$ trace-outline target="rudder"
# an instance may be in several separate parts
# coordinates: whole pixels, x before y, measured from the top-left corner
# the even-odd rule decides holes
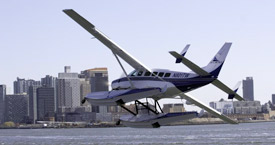
[[[214,57],[209,63],[207,66],[206,66],[202,68],[213,76],[217,78],[223,65],[230,48],[232,44],[232,43],[227,42],[227,44],[226,42]]]

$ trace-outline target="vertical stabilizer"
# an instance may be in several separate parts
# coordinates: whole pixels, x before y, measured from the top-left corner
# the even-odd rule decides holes
[[[187,44],[180,54],[180,55],[184,56],[187,52],[188,48],[189,50],[190,44]],[[177,58],[175,63],[181,63],[182,62],[182,58]]]
[[[216,77],[218,77],[220,71],[222,67],[227,55],[232,44],[233,43],[225,43],[222,47],[214,57],[209,63],[207,66],[206,66],[202,68],[213,76]]]

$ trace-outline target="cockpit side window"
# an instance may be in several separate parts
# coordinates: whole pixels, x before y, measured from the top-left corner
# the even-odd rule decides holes
[[[171,73],[167,73],[163,76],[166,77],[170,77]]]
[[[143,73],[143,71],[139,71],[137,75],[137,76],[141,76]]]
[[[151,74],[151,72],[147,71],[146,71],[144,75],[145,76],[150,76]]]
[[[157,76],[158,72],[154,72],[153,71],[152,76]]]
[[[157,75],[160,77],[162,77],[164,74],[164,72],[161,72]]]

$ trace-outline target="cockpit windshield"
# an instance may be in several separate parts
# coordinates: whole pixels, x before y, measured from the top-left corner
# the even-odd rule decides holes
[[[137,76],[137,74],[138,74],[136,70],[132,71],[132,72],[127,75],[129,76]]]
[[[143,72],[144,71],[137,71],[135,70],[131,72],[128,76],[142,76]]]

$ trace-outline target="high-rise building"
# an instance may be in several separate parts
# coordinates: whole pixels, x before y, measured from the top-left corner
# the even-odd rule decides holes
[[[90,93],[91,93],[91,86],[89,81],[84,78],[80,78],[80,96],[82,101],[86,95]],[[85,105],[86,106],[90,104],[86,102],[82,105]]]
[[[56,85],[56,77],[50,76],[51,75],[47,75],[43,78],[41,78],[41,85],[44,87],[54,87],[55,89]]]
[[[52,120],[48,118],[54,118],[55,114],[55,108],[54,97],[55,92],[53,87],[41,87],[37,89],[37,116],[38,120],[43,120],[47,121]]]
[[[29,89],[29,118],[31,122],[31,123],[35,123],[35,122],[37,119],[37,89],[41,86],[37,86],[33,85],[35,86],[30,86]]]
[[[11,121],[17,123],[25,123],[28,115],[28,95],[21,95],[18,94],[14,95],[6,95],[5,102],[6,106],[5,107],[5,121]]]
[[[109,90],[108,81],[108,72],[107,68],[92,68],[94,69],[89,69],[81,72],[80,77],[81,78],[85,78],[85,79],[90,81],[91,88],[91,92],[107,91]],[[108,120],[106,116],[110,114],[107,114],[107,106],[92,106],[92,112],[96,112],[97,114],[97,120],[99,120],[103,121]]]
[[[95,68],[93,69],[89,69],[81,72],[81,76],[84,77],[90,81],[91,87],[91,92],[106,91],[110,90],[107,88],[109,87],[108,84],[108,72],[107,68]]]
[[[78,73],[71,73],[70,71],[70,67],[66,66],[65,67],[65,71],[64,73],[60,73],[58,74],[57,85],[57,102],[58,108],[65,107],[75,107],[80,106],[80,101],[81,103],[80,96],[80,81],[78,77]]]
[[[275,104],[275,94],[272,94],[272,104]]]
[[[25,79],[20,79],[18,76],[16,81],[14,81],[14,94],[22,94],[27,92],[27,89],[26,91],[24,87],[25,81]]]
[[[55,113],[57,110],[57,86],[56,81],[57,83],[57,78],[49,75],[47,75],[43,78],[41,78],[41,85],[44,87],[53,87],[54,89],[55,94],[54,92],[55,97],[54,95],[55,109]]]
[[[254,91],[253,78],[251,77],[246,77],[246,80],[243,80],[243,96],[246,101],[254,101]]]
[[[22,94],[26,93],[28,94],[29,87],[34,85],[36,86],[40,86],[41,84],[41,82],[40,81],[36,81],[31,79],[28,80],[22,79],[21,80],[18,76],[16,81],[14,81],[14,94]]]
[[[6,85],[0,85],[0,124],[4,123],[4,119],[5,107],[5,103],[6,89]]]

